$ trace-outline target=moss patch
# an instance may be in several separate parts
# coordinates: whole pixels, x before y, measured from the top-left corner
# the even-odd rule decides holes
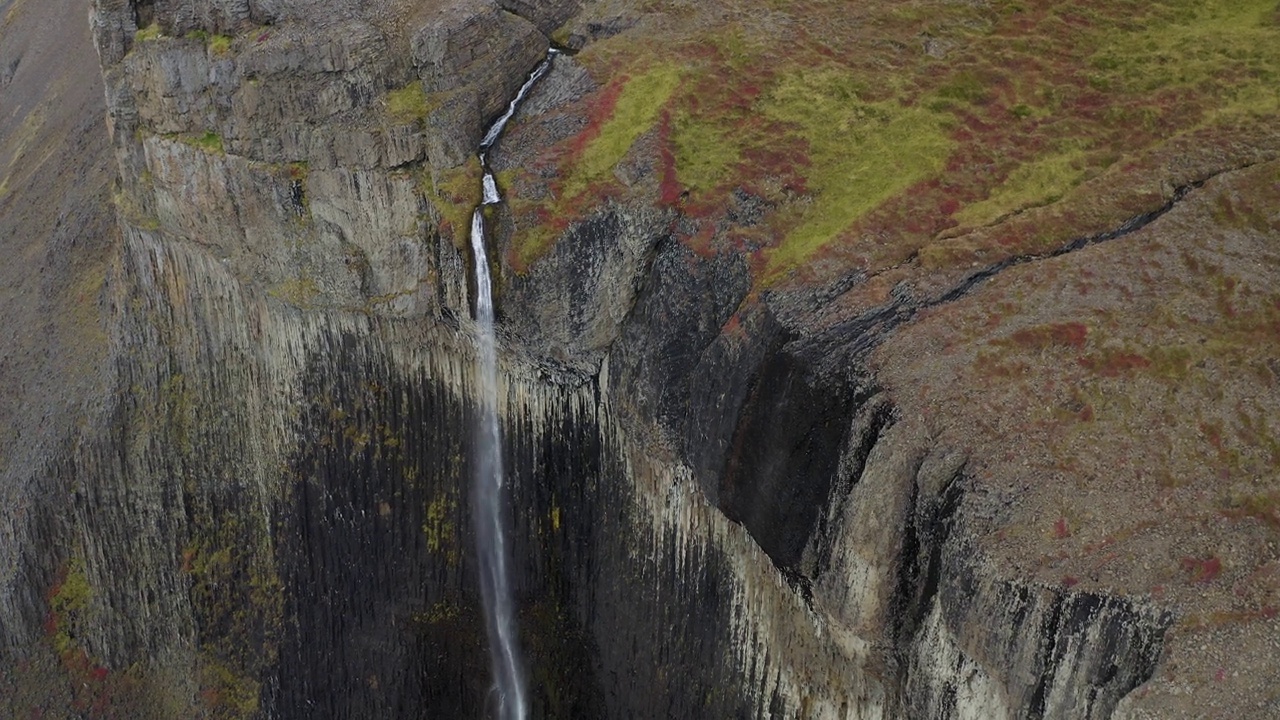
[[[789,232],[780,246],[768,254],[767,279],[806,260],[856,220],[892,196],[940,171],[952,147],[939,114],[919,107],[906,107],[893,100],[874,103],[860,101],[860,86],[853,74],[830,69],[788,73],[770,92],[760,108],[768,116],[794,127],[808,142],[809,167],[806,176],[807,188],[816,195],[813,207],[805,209],[797,227]]]
[[[680,183],[694,192],[704,192],[714,190],[722,185],[732,169],[742,160],[742,150],[730,133],[731,129],[700,121],[696,113],[682,112],[675,118],[672,136],[676,174]]]
[[[460,556],[454,519],[457,514],[457,496],[452,493],[444,493],[431,500],[427,505],[423,527],[428,550],[435,554],[443,554],[450,564],[456,564]]]
[[[269,295],[296,307],[305,308],[311,307],[314,301],[320,294],[320,288],[314,279],[308,276],[298,278],[288,279],[274,286],[267,291]]]
[[[482,199],[482,191],[480,186],[482,170],[478,158],[472,156],[463,165],[432,173],[425,167],[419,183],[421,190],[439,216],[442,231],[450,235],[457,247],[465,246],[468,235],[471,215]]]
[[[215,55],[225,55],[230,52],[232,39],[231,37],[219,34],[209,38],[207,46],[211,53]]]
[[[571,161],[571,167],[562,184],[562,196],[575,197],[586,191],[591,184],[606,178],[640,136],[654,128],[662,109],[680,82],[680,71],[674,66],[661,65],[629,78],[625,77],[616,85],[615,96],[605,98],[607,117],[594,128],[590,127],[579,139],[580,152]]]
[[[400,123],[410,123],[422,121],[438,106],[438,102],[430,99],[423,89],[421,83],[415,80],[404,86],[390,91],[387,96],[387,110],[392,119]]]
[[[963,225],[975,226],[989,224],[1015,212],[1031,207],[1048,204],[1059,200],[1085,176],[1088,158],[1079,150],[1050,154],[1019,166],[999,185],[995,187],[987,198],[967,206],[955,214],[955,218]]]
[[[135,41],[139,42],[143,42],[156,39],[161,37],[162,33],[158,24],[154,22],[143,28],[138,29],[135,35]]]
[[[165,135],[166,138],[175,140],[210,153],[224,153],[224,147],[222,137],[218,133],[211,131],[206,131],[201,134],[175,134]]]
[[[51,616],[52,642],[59,656],[65,657],[80,648],[75,636],[79,625],[85,621],[84,614],[92,597],[93,592],[86,575],[82,557],[77,553],[73,553],[67,565],[65,575],[52,592],[49,603]]]

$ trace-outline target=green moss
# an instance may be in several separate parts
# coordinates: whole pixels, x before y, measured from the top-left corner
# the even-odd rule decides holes
[[[209,38],[207,45],[209,50],[216,55],[224,55],[230,53],[232,38],[225,35],[218,34]]]
[[[117,186],[113,191],[112,201],[123,219],[131,225],[140,229],[152,231],[159,229],[160,225],[159,219],[153,215],[146,214],[136,201],[134,195]]]
[[[253,718],[259,711],[260,684],[252,678],[239,674],[206,654],[202,654],[199,667],[201,691],[201,698],[206,706],[216,712],[215,717],[230,718]]]
[[[456,562],[458,554],[455,525],[453,519],[456,514],[457,504],[457,497],[449,492],[438,496],[428,503],[423,526],[427,547],[431,553],[442,554],[451,562]]]
[[[741,160],[740,149],[724,128],[698,120],[693,114],[685,113],[677,117],[673,130],[672,141],[674,145],[677,174],[680,183],[695,192],[710,190],[725,182],[729,170]]]
[[[1085,175],[1087,168],[1085,153],[1077,149],[1047,155],[1017,167],[1004,182],[994,188],[986,199],[964,207],[954,216],[961,224],[972,226],[987,225],[1015,212],[1056,201],[1078,184]]]
[[[546,221],[527,227],[518,225],[511,239],[512,246],[508,260],[513,270],[518,273],[524,273],[535,260],[548,252],[559,234],[555,225]],[[517,218],[536,218],[545,219],[546,211],[546,204],[539,201],[530,201],[511,195],[507,200],[508,206]]]
[[[236,719],[254,717],[258,712],[260,686],[257,680],[277,656],[284,597],[269,533],[264,528],[263,519],[253,513],[222,508],[216,511],[204,499],[194,495],[188,511],[192,516],[192,534],[179,559],[181,570],[190,576],[190,598],[200,637],[198,663],[199,703],[214,718]]]
[[[458,604],[447,599],[438,601],[425,611],[417,613],[412,617],[414,621],[421,624],[439,624],[454,621],[461,617],[462,611]]]
[[[767,275],[772,277],[807,260],[852,223],[889,198],[940,172],[952,148],[940,115],[920,107],[905,107],[895,101],[863,102],[859,100],[860,83],[851,74],[835,69],[798,69],[784,76],[763,102],[760,110],[771,118],[789,124],[808,141],[810,165],[806,181],[815,201],[804,209],[797,227],[769,254]]]
[[[421,83],[415,80],[407,85],[389,92],[387,96],[387,110],[389,115],[399,123],[410,123],[423,120],[438,104],[438,100],[429,97],[423,89]]]
[[[82,616],[93,595],[92,588],[87,579],[82,558],[79,553],[73,553],[68,563],[65,578],[57,588],[50,600],[50,609],[56,623],[52,640],[56,651],[62,656],[77,649],[74,638],[75,626],[83,620]]]
[[[962,71],[951,77],[948,82],[937,90],[938,97],[944,100],[968,103],[976,103],[982,101],[986,94],[986,86],[974,72]]]
[[[320,288],[313,278],[306,276],[298,278],[288,279],[274,286],[268,291],[269,295],[296,307],[305,308],[310,307],[315,299],[320,293]]]
[[[144,28],[140,28],[135,35],[135,41],[142,42],[156,39],[161,37],[162,33],[158,24],[154,22]]]
[[[220,135],[212,131],[206,131],[202,134],[198,135],[175,134],[165,135],[166,138],[177,140],[186,144],[203,150],[207,152],[218,153],[224,152],[224,148],[222,139]]]
[[[455,244],[460,247],[466,242],[472,212],[481,203],[481,170],[478,158],[473,157],[460,166],[431,173],[424,170],[420,184],[421,190],[441,219],[444,231],[451,233]]]
[[[553,45],[562,48],[567,47],[572,33],[570,24],[566,23],[552,32],[549,38]]]
[[[207,151],[220,153],[224,151],[222,139],[217,133],[211,131],[207,131],[194,139],[193,144],[198,147]]]
[[[639,137],[654,127],[663,107],[679,84],[680,72],[677,67],[663,65],[631,78],[622,88],[610,116],[599,127],[598,135],[586,145],[565,180],[562,195],[567,198],[575,197],[585,191],[590,185],[607,177]]]
[[[1113,33],[1102,37],[1092,65],[1105,71],[1107,79],[1115,86],[1133,93],[1180,87],[1220,94],[1225,102],[1216,103],[1211,116],[1231,115],[1251,111],[1275,112],[1280,105],[1280,30],[1274,23],[1276,8],[1275,0],[1179,0],[1174,2],[1152,3],[1141,33]]]

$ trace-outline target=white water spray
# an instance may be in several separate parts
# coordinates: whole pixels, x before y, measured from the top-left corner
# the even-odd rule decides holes
[[[476,431],[474,492],[473,496],[482,601],[484,605],[495,693],[498,699],[497,716],[499,720],[525,720],[528,710],[524,678],[517,638],[514,605],[508,568],[509,561],[503,512],[505,496],[501,438],[497,412],[497,370],[491,278],[485,243],[484,207],[502,201],[494,178],[487,165],[487,154],[535,82],[545,74],[556,51],[552,50],[547,57],[530,75],[504,113],[488,129],[478,150],[483,173],[482,184],[483,202],[473,213],[471,229],[471,247],[474,255],[476,288],[475,314],[480,367],[480,421]]]

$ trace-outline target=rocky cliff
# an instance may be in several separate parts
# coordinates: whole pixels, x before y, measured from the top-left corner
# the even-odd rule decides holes
[[[565,47],[489,157],[508,202],[491,212],[500,346],[499,404],[510,487],[520,633],[537,717],[1130,718],[1275,715],[1280,595],[1280,457],[1269,427],[1278,403],[1280,159],[1280,13],[1272,3],[738,3],[97,0],[88,23],[100,65],[52,62],[82,93],[60,106],[85,122],[79,155],[49,123],[3,118],[10,207],[28,208],[8,236],[50,248],[25,267],[58,267],[39,308],[4,301],[16,333],[67,306],[82,313],[47,336],[19,341],[7,378],[66,378],[27,395],[49,405],[49,423],[31,424],[28,404],[2,408],[17,432],[0,468],[12,512],[0,529],[0,707],[12,717],[483,717],[492,711],[467,493],[477,399],[466,222],[479,198],[478,140],[549,46]],[[59,194],[100,219],[113,171],[115,223],[76,221],[81,246],[42,231],[41,194]],[[42,93],[26,49],[4,60],[6,98]],[[40,185],[37,160],[65,169],[78,159],[96,174],[86,190]],[[2,32],[36,35],[43,8],[12,0]],[[96,298],[106,333],[82,310]]]

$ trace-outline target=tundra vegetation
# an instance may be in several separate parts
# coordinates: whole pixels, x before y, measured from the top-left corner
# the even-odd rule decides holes
[[[591,44],[578,58],[600,79],[581,131],[542,154],[541,163],[555,168],[552,205],[512,198],[520,230],[512,264],[521,269],[545,252],[554,238],[592,205],[584,200],[632,193],[614,172],[632,148],[656,141],[661,159],[659,198],[697,220],[686,241],[707,251],[712,240],[751,251],[759,287],[822,279],[826,269],[856,265],[871,274],[914,257],[926,268],[948,268],[1054,249],[1084,229],[1104,227],[1161,205],[1167,197],[1129,179],[1147,171],[1151,156],[1191,135],[1203,147],[1226,141],[1226,130],[1280,113],[1280,25],[1273,0],[1237,2],[1001,2],[977,4],[918,1],[854,9],[832,2],[756,2],[723,23],[709,23],[691,9],[664,35],[662,52],[629,34]],[[758,196],[771,208],[761,224],[718,234],[736,189]],[[1047,206],[1030,228],[1008,221],[1030,210]],[[786,27],[786,42],[777,42],[778,27]],[[1001,232],[973,232],[999,223]],[[1112,191],[1092,192],[1101,183]]]

